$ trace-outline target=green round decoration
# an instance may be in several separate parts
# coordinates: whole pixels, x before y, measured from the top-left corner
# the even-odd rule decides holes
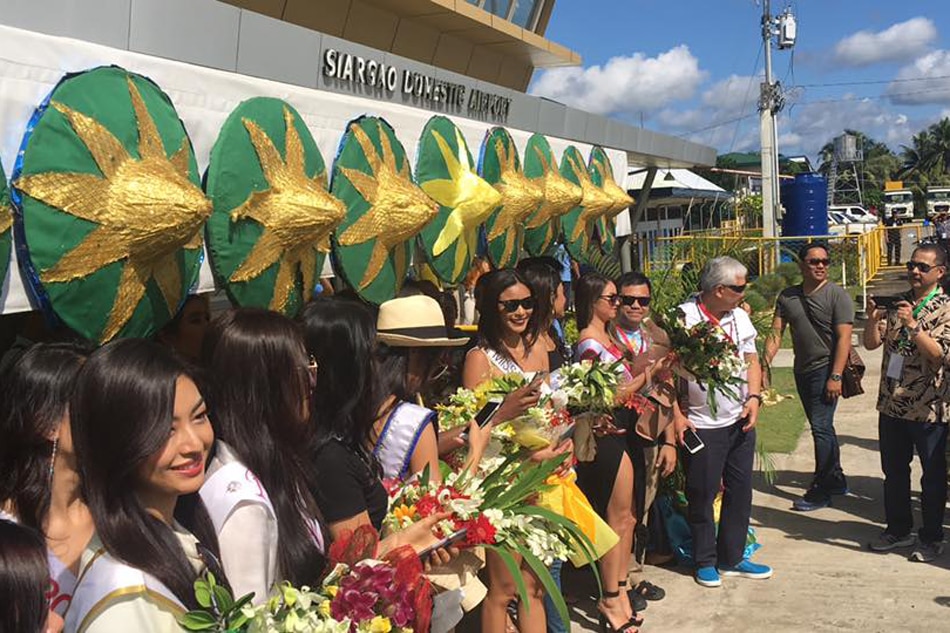
[[[9,267],[12,245],[12,228],[13,220],[12,209],[7,181],[2,166],[0,166],[0,287],[5,281]]]
[[[577,148],[571,144],[565,151],[562,157],[560,172],[568,181],[580,187],[582,194],[581,202],[562,217],[562,226],[564,243],[572,257],[581,262],[590,264],[589,250],[591,246],[597,220],[611,209],[613,202],[604,190],[594,185],[584,159]]]
[[[439,205],[429,197],[414,183],[404,149],[391,126],[382,118],[363,116],[349,123],[341,144],[341,148],[333,167],[331,193],[346,205],[346,216],[332,236],[334,257],[343,278],[361,297],[373,303],[379,304],[396,296],[404,281],[409,267],[413,237],[439,212]]]
[[[21,171],[13,185],[21,195],[21,212],[30,261],[55,312],[71,328],[86,337],[103,342],[118,336],[149,337],[174,315],[198,276],[201,257],[201,227],[211,212],[211,205],[201,190],[197,166],[190,140],[169,97],[149,79],[114,66],[102,67],[65,77],[50,95],[49,104],[26,139]]]
[[[583,194],[579,186],[563,177],[558,170],[557,162],[546,138],[539,134],[534,134],[529,139],[525,149],[524,162],[524,175],[533,180],[542,188],[543,200],[537,211],[530,215],[526,223],[525,248],[531,256],[540,256],[553,254],[553,249],[561,234],[561,217],[580,203]]]
[[[526,220],[537,210],[543,199],[543,188],[523,174],[518,148],[505,128],[497,127],[487,131],[482,147],[480,170],[481,176],[501,193],[502,205],[491,215],[486,223],[489,259],[496,268],[514,267],[520,258],[524,245]]]
[[[207,224],[208,249],[216,279],[235,305],[267,308],[293,316],[311,299],[330,245],[330,234],[346,213],[344,206],[326,191],[327,177],[324,160],[302,117],[291,105],[280,99],[260,97],[242,102],[227,118],[212,149],[205,183],[206,191],[214,206],[214,211]]]
[[[464,278],[476,253],[479,228],[498,207],[501,202],[501,194],[476,173],[476,167],[461,131],[451,120],[443,116],[433,116],[421,133],[416,170],[416,179],[421,189],[439,204],[438,215],[422,229],[419,237],[426,259],[441,280],[450,284],[457,284]]]
[[[597,219],[596,226],[596,240],[602,252],[606,255],[615,255],[616,238],[615,236],[617,215],[622,212],[634,201],[615,181],[611,160],[602,147],[594,146],[591,151],[589,162],[589,170],[591,179],[594,185],[604,190],[613,199],[613,205],[608,212]]]

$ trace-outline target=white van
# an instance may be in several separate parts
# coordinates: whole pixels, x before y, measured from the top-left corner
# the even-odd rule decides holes
[[[878,221],[878,217],[870,213],[859,205],[833,205],[829,207],[829,214],[833,212],[843,214],[851,223],[870,224],[876,224]]]

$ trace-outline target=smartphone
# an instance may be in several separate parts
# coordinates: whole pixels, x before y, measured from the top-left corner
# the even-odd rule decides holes
[[[705,447],[704,443],[695,431],[691,428],[687,428],[683,435],[684,444],[687,450],[691,454],[696,454]]]
[[[490,401],[478,411],[475,417],[476,422],[480,428],[483,428],[490,423],[492,419],[502,405],[502,401]],[[468,431],[466,430],[459,436],[461,440],[467,442],[468,440]]]
[[[445,538],[429,547],[428,547],[418,553],[419,558],[424,561],[434,552],[439,549],[449,547],[465,539],[467,535],[468,528],[463,528]]]
[[[479,427],[484,427],[491,422],[492,419],[500,407],[502,403],[501,401],[490,401],[478,411],[475,417],[475,420]]]
[[[895,309],[895,304],[903,300],[900,296],[886,295],[881,295],[879,296],[872,296],[871,298],[877,308],[888,310],[892,310]]]
[[[529,378],[528,383],[530,384],[535,383],[539,383],[542,381],[548,376],[550,372],[541,370],[533,373]]]

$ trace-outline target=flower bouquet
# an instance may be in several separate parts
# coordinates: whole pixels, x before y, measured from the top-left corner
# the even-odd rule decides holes
[[[448,517],[437,525],[438,535],[444,539],[465,529],[464,539],[455,545],[461,547],[483,546],[496,552],[511,572],[524,600],[527,594],[518,564],[511,554],[520,555],[539,578],[564,619],[568,619],[566,606],[547,568],[556,560],[566,560],[575,552],[581,552],[591,563],[595,558],[593,545],[574,523],[560,515],[532,504],[538,494],[550,488],[545,482],[561,465],[563,457],[537,463],[511,456],[485,476],[468,473],[449,473],[442,483],[431,482],[426,471],[416,478],[390,490],[389,512],[384,521],[384,528],[398,531],[432,514],[447,513]]]
[[[601,427],[603,416],[622,403],[618,400],[618,392],[620,385],[618,369],[622,361],[607,363],[597,360],[584,360],[562,367],[559,371],[559,387],[566,395],[566,405],[572,416],[575,425],[574,438],[574,449],[577,459],[582,462],[589,462],[594,460],[596,456],[595,430]]]
[[[697,383],[707,394],[707,402],[711,412],[715,416],[718,408],[715,393],[717,391],[735,400],[741,399],[740,388],[745,382],[739,375],[747,366],[736,345],[719,326],[704,320],[690,327],[685,326],[685,315],[679,307],[675,306],[664,312],[654,313],[653,318],[669,337],[670,347],[675,359],[673,367],[675,372],[687,379]]]
[[[336,563],[318,588],[302,587],[296,588],[285,582],[278,585],[265,603],[257,606],[251,604],[253,593],[234,601],[229,591],[218,583],[212,574],[207,573],[195,582],[195,596],[202,609],[190,611],[179,618],[179,624],[187,631],[218,633],[294,633],[298,632],[329,633],[407,633],[427,631],[431,612],[431,598],[418,556],[409,547],[391,552],[383,562],[366,555],[376,550],[378,536],[370,526],[365,526],[331,546],[330,559]],[[362,557],[359,561],[342,562],[340,555]]]

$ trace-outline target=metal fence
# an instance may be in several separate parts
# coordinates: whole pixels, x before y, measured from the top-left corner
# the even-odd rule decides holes
[[[712,257],[728,255],[742,262],[753,278],[775,272],[781,264],[797,262],[797,253],[804,244],[820,241],[828,246],[835,279],[845,288],[859,287],[863,295],[868,283],[888,264],[896,266],[907,260],[916,244],[933,234],[933,227],[917,223],[893,228],[878,226],[869,232],[846,235],[802,236],[767,238],[752,232],[713,235],[708,232],[658,238],[649,247],[649,256],[643,259],[643,268],[648,274],[664,271],[694,271]]]

